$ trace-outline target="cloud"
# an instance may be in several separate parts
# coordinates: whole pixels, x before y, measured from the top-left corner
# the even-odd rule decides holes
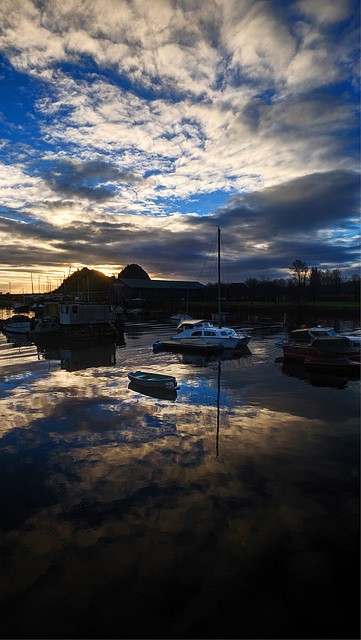
[[[0,234],[7,238],[9,244],[2,247],[3,263],[9,265],[28,264],[29,271],[35,263],[51,266],[60,272],[63,264],[93,265],[100,264],[113,265],[112,271],[118,271],[128,263],[136,262],[154,277],[198,279],[216,232],[217,225],[221,226],[227,253],[228,268],[234,280],[265,276],[274,277],[287,276],[291,262],[298,258],[313,266],[331,268],[340,263],[352,273],[358,254],[358,247],[352,239],[355,229],[350,219],[357,219],[358,203],[358,175],[350,172],[336,172],[328,174],[314,174],[274,187],[243,195],[234,196],[209,216],[176,215],[151,219],[145,215],[122,215],[118,220],[70,223],[62,227],[36,220],[29,212],[27,223],[0,217]]]
[[[289,1],[237,0],[154,0],[151,4],[140,0],[35,0],[3,0],[0,7],[3,97],[0,120],[4,125],[0,190],[3,213],[1,241],[9,264],[21,259],[26,264],[26,247],[17,247],[17,242],[28,242],[29,266],[36,255],[37,264],[83,263],[120,265],[136,261],[153,274],[189,277],[193,267],[184,260],[185,245],[195,264],[200,265],[209,245],[209,234],[215,222],[232,233],[234,269],[240,272],[268,269],[275,274],[277,255],[285,266],[293,245],[308,260],[317,258],[316,244],[327,264],[337,263],[337,256],[349,268],[355,261],[352,239],[357,187],[355,175],[359,170],[359,104],[354,91],[358,83],[359,6],[356,0]]]
[[[359,204],[359,175],[353,172],[334,171],[329,173],[316,173],[292,180],[283,184],[267,188],[251,194],[234,196],[219,209],[220,214],[225,213],[224,222],[230,219],[232,224],[238,221],[242,224],[243,218],[248,223],[250,219],[260,223],[262,233],[274,233],[277,229],[279,234],[297,233],[302,230],[307,230],[312,234],[315,228],[319,228],[326,224],[330,225],[357,216]]]
[[[69,160],[70,159],[58,159],[44,174],[45,181],[55,193],[60,193],[66,197],[73,196],[99,202],[106,201],[114,197],[117,184],[133,184],[141,181],[133,173],[121,171],[115,167],[110,165],[103,161],[91,161],[82,163]],[[106,186],[98,186],[102,184]]]
[[[299,0],[298,5],[299,11],[315,20],[320,24],[328,25],[345,20],[351,16],[353,11],[352,4],[349,0],[334,0],[333,2],[329,2],[326,0],[320,0],[316,3],[311,0]]]

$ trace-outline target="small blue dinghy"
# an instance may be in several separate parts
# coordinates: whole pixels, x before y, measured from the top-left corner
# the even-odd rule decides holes
[[[177,387],[177,382],[175,377],[163,374],[159,374],[152,372],[137,371],[135,372],[128,373],[128,377],[131,382],[135,383],[139,386],[161,389],[171,390],[175,390]]]

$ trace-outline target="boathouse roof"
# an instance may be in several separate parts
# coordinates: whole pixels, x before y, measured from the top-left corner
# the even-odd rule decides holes
[[[143,279],[137,279],[117,278],[119,279],[115,282],[115,286],[124,286],[136,289],[202,289],[206,286],[196,281],[153,280]]]

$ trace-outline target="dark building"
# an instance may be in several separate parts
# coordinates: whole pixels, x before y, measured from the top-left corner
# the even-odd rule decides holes
[[[249,300],[249,290],[247,286],[242,282],[237,283],[232,283],[226,286],[227,292],[227,296],[229,299],[240,300]]]
[[[189,302],[204,299],[205,285],[198,282],[190,281],[174,281],[158,280],[136,279],[118,278],[114,284],[113,297],[118,302],[122,302],[134,300],[140,300],[155,303],[163,303],[178,304],[184,301],[188,300]]]
[[[221,284],[221,297],[228,301],[235,300],[249,300],[249,289],[243,282],[237,283]],[[218,297],[218,284],[212,284],[208,286],[209,292],[208,299],[214,300]]]

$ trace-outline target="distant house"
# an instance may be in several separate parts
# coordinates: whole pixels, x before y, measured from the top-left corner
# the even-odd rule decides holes
[[[249,298],[249,290],[247,286],[242,282],[238,282],[240,283],[232,283],[227,286],[227,290],[228,296],[229,299],[246,300],[250,299]]]
[[[173,304],[179,303],[186,300],[193,301],[204,298],[204,294],[206,287],[202,283],[191,281],[177,281],[157,280],[139,279],[119,278],[115,281],[112,296],[114,300],[118,302],[140,300],[155,303],[165,302]]]
[[[248,300],[250,295],[248,287],[242,282],[237,283],[221,284],[221,295],[225,300],[230,301],[232,300],[237,301],[244,300]],[[218,292],[218,288],[217,284],[210,284],[209,287],[209,298],[213,300],[217,299]]]

